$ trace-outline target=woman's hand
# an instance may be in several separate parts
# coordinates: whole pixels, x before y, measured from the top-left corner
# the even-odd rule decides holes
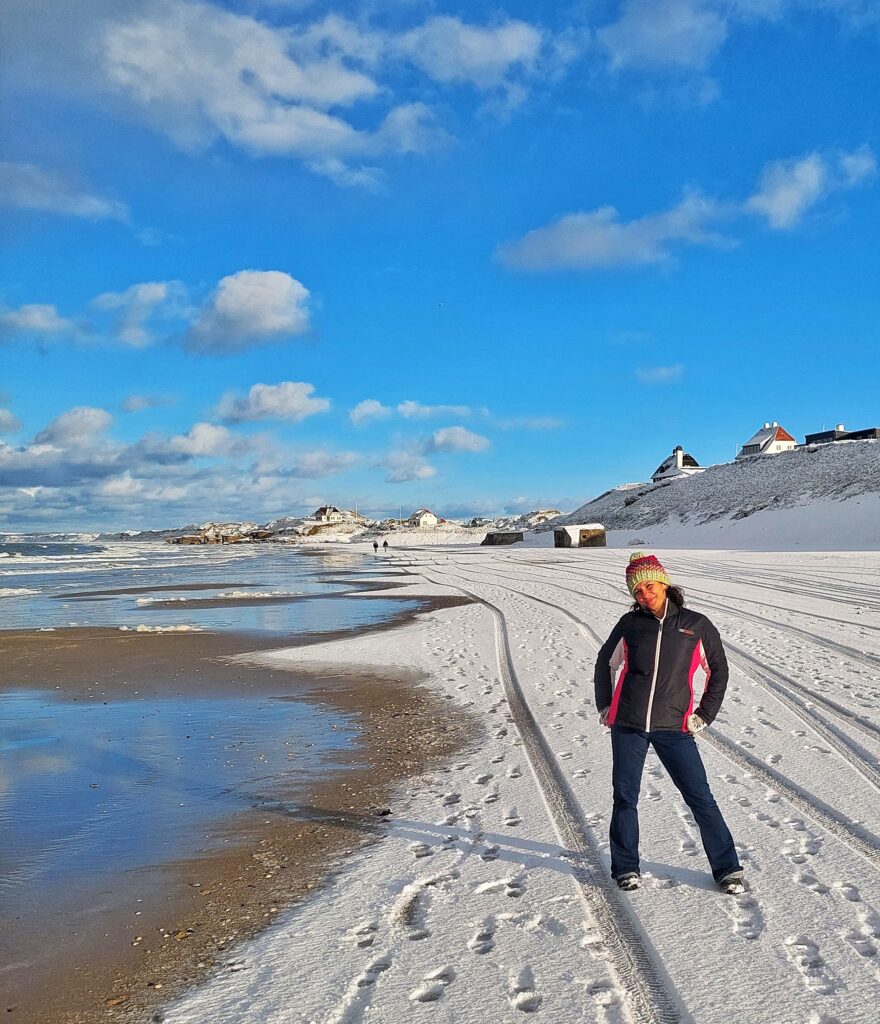
[[[608,720],[610,712],[610,707],[602,709],[599,713],[599,722],[601,726],[605,727],[609,727],[609,722]]]
[[[697,713],[692,713],[687,720],[687,731],[692,735],[696,735],[706,728],[707,724]]]

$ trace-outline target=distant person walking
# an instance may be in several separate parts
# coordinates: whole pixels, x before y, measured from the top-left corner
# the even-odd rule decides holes
[[[715,881],[723,892],[733,895],[744,892],[743,872],[728,828],[710,790],[695,736],[714,721],[722,703],[728,679],[728,666],[719,633],[707,617],[684,607],[684,597],[655,555],[634,552],[626,569],[626,582],[635,604],[619,621],[598,654],[594,679],[596,705],[603,725],[611,727],[613,804],[610,827],[611,873],[621,890],[634,890],[640,886],[638,800],[647,748],[651,745],[694,816]],[[694,674],[701,667],[706,677],[704,692],[695,709]]]
[[[385,553],[387,553],[388,547],[389,547],[388,542],[387,540],[384,540],[382,546]]]
[[[378,546],[379,548],[378,542],[374,540],[373,545],[374,550],[374,554],[378,554]]]

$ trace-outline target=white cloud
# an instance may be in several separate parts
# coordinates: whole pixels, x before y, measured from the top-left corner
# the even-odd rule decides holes
[[[26,304],[15,310],[0,312],[0,335],[24,334],[55,335],[76,330],[73,322],[59,316],[55,306],[48,304]]]
[[[671,258],[676,244],[723,245],[724,239],[708,230],[708,225],[722,215],[722,207],[714,201],[693,192],[670,210],[623,222],[614,206],[605,206],[591,212],[569,214],[546,226],[529,232],[519,240],[498,247],[497,256],[509,267],[525,270],[593,269],[632,265],[667,263]]]
[[[0,161],[0,205],[29,209],[96,220],[111,219],[125,222],[128,218],[128,210],[124,204],[92,194],[58,174],[31,165]]]
[[[21,429],[22,424],[18,417],[13,414],[10,410],[4,408],[0,408],[0,434],[4,434],[15,433]]]
[[[204,422],[196,423],[186,434],[171,437],[166,445],[170,452],[193,457],[219,457],[240,455],[249,450],[251,446],[247,439],[237,437],[225,427]]]
[[[472,413],[470,407],[462,405],[424,405],[415,401],[407,400],[398,404],[397,411],[403,418],[432,418],[438,416],[468,416]]]
[[[766,165],[761,172],[757,191],[744,202],[744,209],[764,217],[772,229],[783,230],[795,227],[809,210],[830,193],[864,184],[876,175],[877,161],[869,147],[864,146],[851,152],[839,152],[825,155],[815,152],[800,158],[774,161]]]
[[[35,440],[36,445],[45,445],[65,449],[77,447],[89,448],[100,438],[113,422],[113,418],[106,410],[96,407],[80,406],[61,414],[49,423],[46,428],[36,435]]]
[[[183,297],[183,290],[179,282],[160,281],[135,284],[122,292],[107,292],[96,297],[91,304],[96,308],[105,311],[120,311],[116,332],[118,339],[124,343],[133,347],[144,347],[152,342],[153,338],[147,327],[147,323],[156,311],[171,300]]]
[[[392,107],[374,130],[358,127],[338,113],[339,109],[382,96],[384,90],[367,71],[356,69],[338,48],[357,49],[353,42],[358,30],[337,20],[325,30],[300,39],[295,30],[271,27],[252,18],[225,11],[214,5],[166,0],[162,3],[146,3],[139,14],[105,24],[100,43],[102,67],[108,83],[146,113],[154,125],[184,148],[202,147],[220,138],[256,154],[301,158],[311,169],[343,185],[377,187],[376,168],[348,166],[350,161],[389,152],[423,152],[446,139],[432,126],[432,113],[422,103]],[[371,48],[367,40],[362,56]]]
[[[222,354],[239,351],[258,344],[305,332],[309,326],[308,300],[309,290],[286,272],[243,270],[221,279],[215,291],[202,308],[185,338],[185,344],[191,351],[202,354]]]
[[[422,25],[400,34],[393,43],[394,49],[437,81],[450,83],[467,82],[485,90],[502,84],[511,70],[517,67],[528,70],[535,62],[542,46],[542,32],[523,21],[510,20],[486,27],[466,24],[456,17],[432,17]]]
[[[681,379],[684,373],[684,366],[679,364],[642,367],[636,369],[635,374],[637,378],[642,384],[651,385],[659,385],[671,383]]]
[[[726,40],[728,29],[726,17],[716,4],[698,0],[626,0],[619,20],[598,30],[597,38],[608,52],[612,68],[678,68],[694,70],[704,69]]]
[[[146,489],[144,482],[132,476],[130,472],[126,471],[119,476],[111,478],[100,483],[96,489],[98,494],[106,497],[127,499],[143,495]]]
[[[315,385],[303,382],[284,381],[276,385],[254,384],[244,397],[231,392],[222,398],[216,409],[216,415],[224,421],[235,423],[265,420],[279,420],[298,422],[312,415],[327,411],[332,403],[327,399],[314,397]]]
[[[793,228],[810,208],[832,193],[868,183],[876,176],[878,161],[868,145],[859,149],[774,161],[763,167],[757,191],[743,201],[719,201],[691,191],[672,209],[623,222],[614,206],[605,206],[586,213],[572,213],[497,248],[495,257],[511,268],[530,271],[553,270],[585,270],[669,263],[678,247],[688,245],[723,247],[737,244],[734,240],[711,230],[715,224],[758,213],[775,229]]]
[[[419,456],[405,451],[391,451],[379,465],[387,470],[385,481],[389,483],[400,483],[428,479],[436,475],[436,469]]]
[[[349,411],[349,421],[356,426],[361,426],[370,422],[388,418],[392,415],[392,409],[384,405],[379,401],[374,399],[367,399],[362,401]]]
[[[428,454],[440,452],[478,452],[486,450],[490,445],[489,440],[460,426],[453,426],[436,430],[432,435],[424,440],[421,445],[422,454]]]

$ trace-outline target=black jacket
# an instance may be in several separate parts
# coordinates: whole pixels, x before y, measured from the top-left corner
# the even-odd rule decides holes
[[[644,731],[659,730],[686,731],[687,718],[695,709],[706,723],[712,723],[720,708],[729,676],[727,661],[718,631],[706,616],[686,608],[680,608],[669,599],[663,623],[652,614],[641,609],[629,612],[620,619],[598,654],[594,677],[596,706],[600,711],[609,708],[608,722]],[[700,668],[706,675],[705,691],[695,708],[694,677]],[[612,675],[620,672],[613,685]]]

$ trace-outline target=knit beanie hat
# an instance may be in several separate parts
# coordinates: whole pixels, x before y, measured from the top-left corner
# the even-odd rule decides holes
[[[629,563],[626,569],[625,577],[627,586],[632,596],[636,586],[646,581],[656,581],[669,585],[671,581],[665,569],[655,556],[642,551],[636,551],[631,554]]]

